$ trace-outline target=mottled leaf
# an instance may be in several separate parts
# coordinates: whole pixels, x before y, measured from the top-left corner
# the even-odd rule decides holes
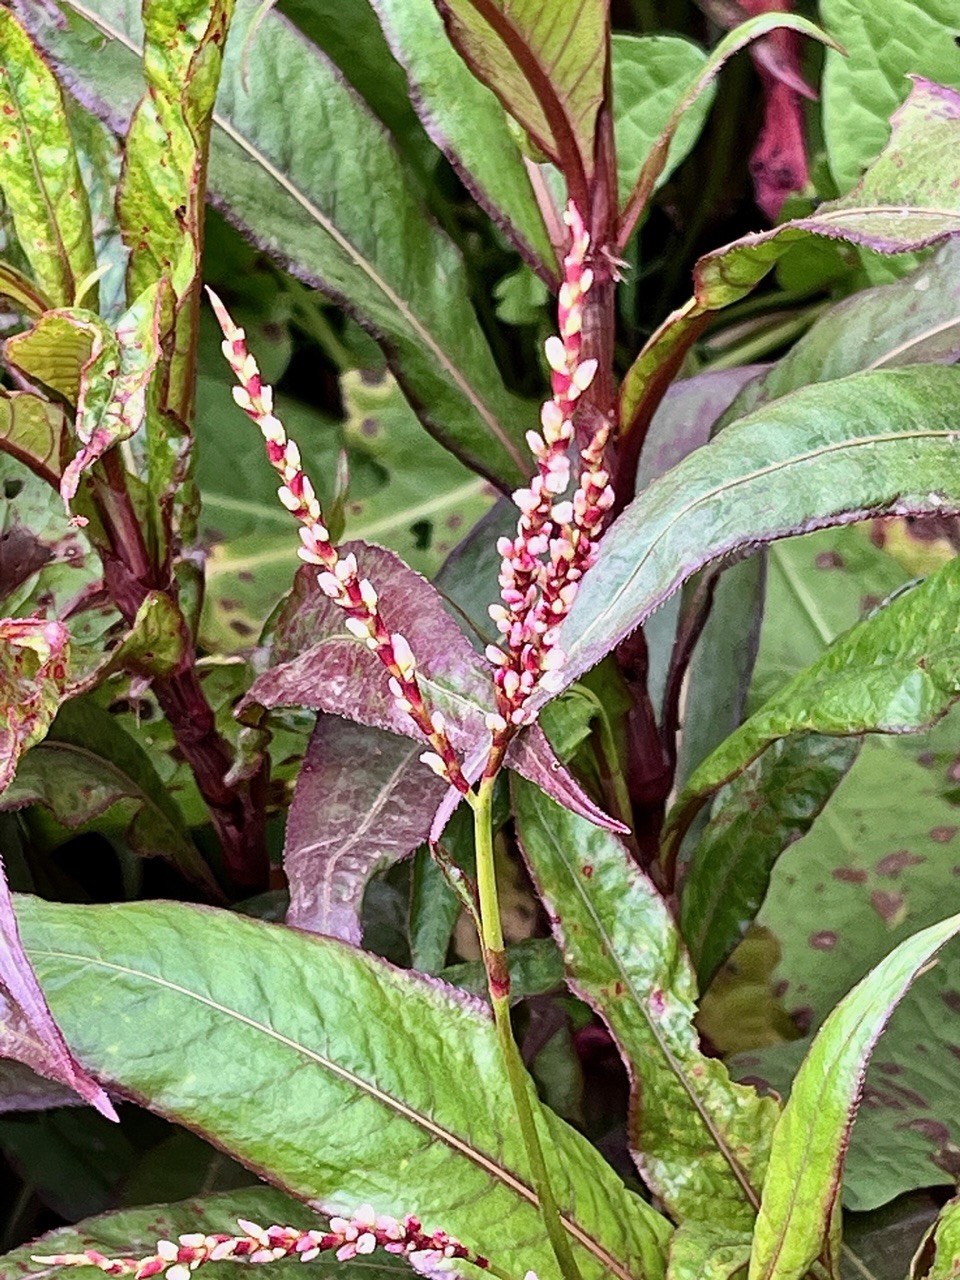
[[[260,1168],[281,1188],[329,1209],[371,1202],[380,1213],[405,1213],[414,1204],[473,1249],[492,1257],[512,1275],[529,1266],[547,1280],[559,1275],[540,1223],[492,1021],[477,1003],[341,943],[237,916],[175,904],[131,904],[104,908],[64,907],[21,898],[18,913],[27,944],[57,1015],[91,1067],[162,1114],[201,1131],[247,1165]],[[661,1275],[665,1220],[625,1189],[584,1138],[544,1112],[545,1153],[584,1279]],[[122,1010],[126,1035],[115,1034]]]
[[[951,510],[960,505],[960,492],[951,492],[956,449],[955,416],[960,405],[960,374],[949,368],[923,366],[901,370],[878,371],[804,388],[742,419],[648,487],[625,511],[603,538],[598,562],[588,575],[562,629],[560,642],[569,659],[562,673],[567,684],[598,661],[696,571],[719,557],[813,527],[845,523],[869,513],[919,514]]]
[[[960,79],[955,40],[958,23],[950,0],[911,0],[909,11],[909,39],[903,39],[904,7],[896,0],[879,0],[867,7],[855,0],[821,0],[820,13],[825,26],[842,45],[847,56],[832,52],[827,53],[822,85],[824,139],[833,180],[842,191],[854,183],[887,142],[890,118],[907,95],[909,74],[920,74],[960,90]]]
[[[80,699],[64,704],[45,739],[23,757],[14,780],[0,798],[0,808],[7,810],[33,803],[43,804],[66,828],[77,829],[110,812],[101,829],[115,829],[135,852],[142,856],[168,858],[184,875],[217,897],[216,884],[186,830],[176,806],[156,772],[144,747],[118,724],[115,718],[89,701]]]
[[[244,1218],[265,1226],[275,1224],[306,1228],[322,1224],[322,1220],[301,1203],[272,1188],[261,1185],[208,1195],[172,1204],[139,1206],[104,1214],[67,1227],[58,1228],[0,1258],[0,1280],[22,1280],[26,1275],[71,1277],[77,1269],[35,1263],[32,1259],[35,1254],[46,1256],[94,1249],[108,1257],[149,1257],[155,1252],[158,1239],[176,1240],[183,1233],[230,1234],[238,1231],[237,1218]],[[344,1264],[325,1254],[313,1262],[319,1280],[387,1280],[410,1271],[407,1263],[383,1253]],[[297,1260],[273,1263],[270,1274],[280,1276],[295,1274]],[[213,1265],[213,1273],[231,1274],[229,1263]]]
[[[910,1272],[911,1280],[955,1280],[960,1273],[960,1199],[954,1198],[944,1206],[929,1234],[920,1247]]]
[[[59,490],[64,464],[63,454],[66,441],[66,425],[63,408],[33,394],[22,392],[9,392],[0,397],[0,450],[23,463],[53,488]]]
[[[642,421],[649,393],[659,387],[664,369],[675,367],[712,312],[743,298],[767,273],[787,249],[810,236],[838,239],[884,253],[913,252],[960,233],[960,145],[960,94],[917,77],[906,102],[895,115],[889,144],[849,195],[820,205],[810,217],[787,222],[769,231],[749,235],[699,259],[694,272],[694,297],[662,324],[628,371],[621,389],[621,417],[624,425]]]
[[[0,184],[21,246],[29,261],[41,290],[59,307],[79,302],[78,291],[96,269],[89,205],[57,81],[10,10],[4,7],[0,12],[0,141],[4,153]],[[90,285],[85,301],[96,307],[96,285]]]
[[[76,406],[75,431],[81,447],[64,470],[59,491],[68,507],[76,495],[81,476],[109,449],[136,433],[148,418],[148,393],[151,381],[160,362],[166,290],[162,283],[147,288],[119,320],[114,334],[101,324],[91,325],[91,350],[82,368]]]
[[[697,842],[684,879],[681,903],[681,930],[704,988],[757,914],[766,894],[772,868],[782,851],[808,831],[857,757],[860,742],[807,733],[775,742],[716,796],[710,821]]]
[[[585,209],[588,180],[593,172],[596,122],[603,99],[608,47],[609,0],[556,0],[548,9],[535,0],[435,0],[450,38],[476,76],[491,89],[537,145],[565,174],[573,198]]]
[[[849,736],[867,732],[906,733],[920,730],[941,718],[960,694],[960,561],[957,557],[914,589],[905,592],[836,641],[817,662],[800,673],[734,732],[692,775],[673,805],[663,840],[669,856],[700,805],[716,790],[738,774],[774,742],[793,733],[817,733]]]
[[[749,1280],[798,1280],[826,1250],[829,1266],[838,1264],[831,1224],[837,1204],[848,1138],[860,1097],[866,1065],[887,1020],[913,981],[941,947],[960,930],[960,916],[954,916],[905,940],[845,997],[826,1020],[801,1067],[775,1131],[750,1262]]]
[[[280,15],[268,12],[249,43],[245,37],[261,7],[258,0],[239,0],[226,51],[211,145],[210,197],[261,245],[344,305],[386,346],[393,371],[428,429],[474,469],[510,486],[528,477],[524,431],[535,423],[535,409],[506,392],[470,303],[466,274],[455,247],[424,214],[402,163],[379,124],[350,90],[334,66]],[[81,6],[62,0],[65,26],[44,22],[38,35],[58,66],[69,65],[69,84],[123,133],[142,90],[137,68],[142,33],[135,7],[112,0]],[[348,149],[338,144],[347,136],[356,142]],[[29,21],[32,6],[19,0]],[[309,116],[312,126],[304,131],[300,122]]]
[[[412,100],[431,138],[447,157],[470,192],[541,276],[552,283],[557,277],[556,250],[552,246],[519,150],[496,96],[471,74],[448,40],[432,0],[373,0],[390,47],[407,72]]]
[[[649,1186],[677,1220],[695,1219],[748,1230],[757,1209],[777,1103],[731,1081],[724,1064],[701,1053],[693,1023],[697,996],[694,974],[667,905],[618,839],[563,811],[530,785],[515,780],[514,797],[520,841],[534,879],[545,902],[564,956],[571,987],[603,1016],[616,1039],[632,1078],[630,1137],[634,1157]]]
[[[733,1280],[741,1274],[745,1275],[750,1253],[750,1233],[696,1221],[687,1221],[681,1224],[671,1241],[668,1259],[667,1280]]]
[[[611,55],[614,125],[617,148],[618,189],[621,204],[626,202],[644,165],[670,119],[675,107],[707,61],[707,56],[698,46],[687,40],[667,35],[633,36],[615,35],[612,40]],[[655,181],[655,187],[662,185],[694,147],[712,103],[714,89],[711,84],[683,116],[675,133],[669,141],[665,162]]]
[[[343,612],[316,587],[316,573],[303,566],[277,620],[273,650],[274,667],[257,679],[240,705],[239,713],[255,714],[252,707],[305,706],[422,741],[418,729],[390,694],[386,674],[380,660],[346,631]],[[375,584],[386,625],[405,636],[417,658],[419,679],[429,705],[444,714],[451,742],[469,763],[479,751],[485,753],[489,739],[483,717],[494,709],[489,663],[474,650],[445,609],[435,589],[389,551],[373,546],[348,542],[342,552],[356,554],[361,572]],[[569,773],[560,768],[541,731],[534,726],[512,744],[506,763],[594,821],[609,824],[611,820],[581,791]]]
[[[53,307],[54,303],[43,291],[15,267],[9,263],[0,261],[0,296],[9,299],[20,312],[31,318],[37,318],[45,311]]]
[[[0,795],[9,786],[22,753],[43,737],[53,720],[65,687],[69,654],[69,633],[61,622],[36,619],[8,619],[0,619],[0,704],[4,722],[0,730]]]
[[[445,794],[446,783],[420,764],[421,745],[404,737],[321,714],[311,738],[289,812],[284,847],[284,864],[291,891],[287,924],[359,945],[361,939],[360,910],[367,881],[379,869],[405,856],[426,839],[432,815]]]

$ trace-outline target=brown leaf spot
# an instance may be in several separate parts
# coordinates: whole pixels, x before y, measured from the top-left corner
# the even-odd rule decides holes
[[[905,913],[905,906],[903,897],[899,894],[881,890],[874,890],[870,896],[871,905],[880,918],[890,927],[899,922]]]
[[[838,569],[842,569],[846,566],[843,557],[835,550],[820,552],[815,558],[815,564],[817,568],[823,570]]]
[[[925,861],[923,857],[916,855],[905,849],[901,849],[887,855],[876,864],[876,873],[889,878],[897,878],[902,871],[908,867],[921,864]]]
[[[835,931],[825,930],[810,935],[809,940],[809,945],[814,949],[824,951],[830,951],[834,949],[838,940],[838,936]]]
[[[582,869],[582,875],[588,879],[592,877],[594,869],[591,864],[586,864]]]
[[[943,1001],[953,1013],[960,1013],[960,992],[949,990],[940,993]]]
[[[878,1062],[874,1065],[878,1071],[888,1076],[895,1076],[902,1073],[902,1068],[899,1064],[891,1062]]]
[[[831,872],[832,878],[841,882],[855,884],[860,884],[865,882],[868,878],[868,874],[866,870],[861,868],[843,867],[838,867]]]
[[[953,839],[959,829],[955,826],[940,826],[932,828],[929,832],[930,839],[937,843],[948,843]]]

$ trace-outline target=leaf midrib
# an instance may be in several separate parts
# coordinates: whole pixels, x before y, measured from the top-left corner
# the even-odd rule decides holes
[[[215,110],[212,117],[214,125],[239,147],[305,211],[369,279],[401,316],[432,354],[445,373],[477,413],[515,465],[524,473],[529,469],[516,444],[510,439],[495,416],[426,326],[380,274],[375,267],[307,196],[260,151]],[[105,20],[92,12],[79,0],[61,0],[109,39],[115,40],[138,58],[142,58],[143,50]]]
[[[273,1040],[339,1078],[412,1124],[423,1129],[432,1137],[442,1142],[539,1210],[539,1201],[534,1191],[525,1183],[489,1157],[472,1147],[447,1129],[328,1058],[271,1027],[221,1003],[161,976],[94,956],[32,946],[29,950],[30,957],[72,962],[109,971],[156,985],[188,998]],[[634,1280],[627,1269],[573,1220],[561,1213],[561,1219],[567,1232],[604,1265],[622,1280]]]

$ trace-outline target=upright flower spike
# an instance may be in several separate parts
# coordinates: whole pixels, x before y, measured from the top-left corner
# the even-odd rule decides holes
[[[526,705],[537,686],[549,688],[565,659],[556,642],[558,629],[571,607],[580,580],[596,557],[596,539],[614,496],[602,458],[611,427],[604,421],[580,455],[581,468],[573,497],[564,499],[571,480],[570,451],[574,438],[573,416],[579,399],[595,377],[597,361],[581,359],[584,300],[593,283],[593,273],[587,262],[591,239],[578,209],[571,200],[564,216],[571,235],[558,302],[558,334],[549,338],[544,346],[551,373],[552,396],[541,409],[541,433],[529,432],[526,438],[537,463],[537,472],[528,488],[517,490],[512,497],[520,510],[516,536],[498,541],[502,561],[499,579],[502,603],[490,607],[490,614],[504,638],[504,647],[488,646],[487,655],[496,668],[497,714],[487,718],[495,742],[491,760],[498,763],[507,737],[529,719]]]
[[[342,556],[332,544],[313,485],[303,471],[299,449],[273,412],[273,388],[264,385],[255,359],[247,350],[244,330],[235,325],[220,299],[210,289],[206,290],[225,337],[221,348],[239,383],[233,390],[234,400],[258,426],[266,443],[267,457],[282,481],[277,493],[281,503],[300,523],[300,559],[319,568],[317,580],[321,590],[346,614],[346,628],[378,657],[388,673],[390,691],[399,709],[411,718],[433,749],[420,756],[421,760],[465,795],[469,788],[439,712],[429,713],[420,689],[415,658],[405,637],[389,631],[381,615],[376,590],[368,580],[360,577],[354,554]]]
[[[238,1219],[239,1235],[192,1233],[180,1235],[176,1241],[159,1240],[155,1254],[142,1258],[109,1258],[92,1249],[80,1253],[33,1257],[32,1261],[50,1266],[95,1267],[109,1276],[132,1276],[136,1280],[165,1275],[166,1280],[188,1280],[192,1272],[205,1263],[231,1260],[252,1263],[271,1263],[284,1258],[298,1258],[303,1264],[332,1251],[340,1262],[381,1249],[395,1255],[415,1255],[421,1265],[434,1265],[446,1259],[466,1259],[483,1270],[489,1267],[488,1259],[472,1254],[465,1246],[441,1231],[425,1232],[419,1220],[411,1215],[401,1220],[377,1214],[371,1206],[362,1206],[351,1218],[331,1217],[327,1230],[295,1228],[275,1225],[265,1228],[245,1219]]]

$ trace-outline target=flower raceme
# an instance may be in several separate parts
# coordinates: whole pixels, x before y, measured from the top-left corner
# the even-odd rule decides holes
[[[556,637],[577,592],[580,579],[594,562],[598,535],[614,496],[602,459],[611,426],[604,420],[580,455],[581,468],[572,498],[564,498],[571,482],[570,452],[574,441],[574,415],[580,395],[589,388],[596,371],[596,360],[581,360],[584,301],[594,277],[587,261],[591,239],[572,201],[564,214],[571,236],[558,303],[559,334],[548,339],[545,350],[551,373],[551,396],[541,408],[541,431],[526,435],[538,469],[528,486],[512,495],[520,511],[516,536],[499,540],[501,601],[489,610],[503,637],[502,646],[490,645],[485,652],[493,667],[496,709],[485,718],[492,737],[486,775],[496,773],[511,739],[531,717],[527,704],[537,688],[550,689],[565,658]],[[415,658],[405,637],[390,632],[381,614],[376,587],[361,575],[354,555],[341,556],[331,541],[314,488],[302,468],[299,449],[273,411],[272,388],[263,384],[257,363],[247,349],[244,331],[234,323],[218,296],[207,290],[224,335],[222,349],[238,380],[233,399],[261,429],[269,460],[281,479],[278,498],[300,523],[300,558],[317,567],[319,588],[346,614],[345,627],[377,656],[388,673],[390,691],[400,709],[410,717],[431,746],[420,758],[464,795],[470,791],[440,713],[427,708],[420,686]]]
[[[424,1232],[420,1220],[410,1215],[401,1220],[377,1214],[371,1206],[362,1206],[351,1218],[331,1217],[327,1229],[301,1229],[275,1225],[265,1228],[244,1219],[238,1219],[239,1235],[191,1233],[179,1235],[177,1241],[159,1240],[154,1254],[144,1258],[109,1258],[92,1249],[80,1253],[33,1257],[34,1262],[55,1266],[95,1267],[109,1276],[132,1276],[136,1280],[162,1275],[168,1280],[190,1280],[190,1273],[206,1262],[232,1260],[254,1263],[271,1263],[284,1258],[297,1258],[305,1264],[332,1250],[341,1262],[382,1249],[388,1253],[413,1257],[420,1267],[429,1267],[450,1259],[465,1259],[482,1269],[490,1267],[487,1259],[471,1253],[466,1247],[442,1231]]]

